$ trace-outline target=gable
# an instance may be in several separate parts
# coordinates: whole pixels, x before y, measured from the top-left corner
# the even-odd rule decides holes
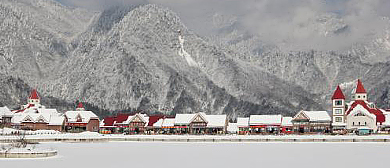
[[[22,121],[23,122],[33,122],[33,120],[31,116],[27,115]]]
[[[201,116],[203,115],[197,114],[193,120],[190,122],[206,122],[206,120]]]
[[[294,120],[309,120],[309,118],[302,112],[304,111],[300,111],[293,119]]]
[[[372,118],[376,118],[376,116],[375,115],[370,113],[367,109],[360,105],[357,105],[356,107],[352,109],[348,115],[348,117],[364,117],[366,116]]]
[[[138,114],[134,116],[130,122],[140,122],[144,123],[144,121]]]
[[[81,116],[80,115],[79,113],[78,115],[77,115],[75,120],[77,121],[75,122],[82,122],[83,121]]]
[[[46,123],[47,122],[45,118],[41,115],[36,119],[36,122],[41,123]]]

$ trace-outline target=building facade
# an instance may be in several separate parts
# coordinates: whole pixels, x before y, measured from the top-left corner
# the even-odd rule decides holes
[[[13,115],[11,120],[11,124],[13,128],[19,129],[32,130],[53,130],[62,131],[64,126],[65,119],[64,115],[60,113],[55,109],[48,109],[44,106],[40,104],[40,98],[38,94],[36,89],[33,89],[28,97],[27,104],[21,106],[21,109],[12,111]]]
[[[292,120],[293,127],[293,131],[296,133],[329,133],[331,130],[331,118],[327,111],[304,111],[302,110],[295,115]]]
[[[352,96],[352,100],[348,104],[342,91],[340,86],[337,87],[332,98],[333,115],[332,119],[333,119],[332,125],[333,127],[333,131],[338,133],[343,131],[346,132],[360,132],[364,131],[368,133],[372,133],[376,132],[382,128],[382,124],[385,123],[386,119],[385,114],[387,113],[386,110],[380,109],[376,107],[375,103],[368,101],[368,96],[366,91],[360,79],[358,79],[354,93]]]
[[[66,130],[68,132],[84,132],[82,131],[98,132],[99,130],[99,126],[100,122],[99,118],[96,114],[91,111],[86,111],[82,103],[80,101],[75,111],[69,111],[65,112],[65,116]]]

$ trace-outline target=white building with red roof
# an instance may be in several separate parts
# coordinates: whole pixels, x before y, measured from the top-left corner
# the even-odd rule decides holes
[[[84,106],[83,106],[82,102],[79,102],[77,106],[76,111],[68,111],[65,113],[66,121],[66,125],[67,131],[75,132],[79,132],[86,131],[96,132],[99,130],[99,126],[100,122],[99,118],[94,112],[85,110]]]
[[[385,123],[386,118],[384,114],[385,110],[376,108],[375,103],[368,101],[367,93],[360,79],[358,79],[355,91],[352,97],[352,101],[347,103],[344,95],[340,87],[338,86],[335,91],[332,97],[333,117],[332,116],[333,123],[332,121],[333,130],[340,130],[345,129],[353,131],[356,130],[364,130],[372,132],[376,132],[381,125]]]
[[[64,115],[60,113],[55,109],[48,109],[44,106],[40,104],[40,98],[36,89],[33,89],[31,92],[26,105],[22,105],[20,109],[12,111],[13,115],[11,121],[11,125],[15,128],[35,130],[56,130],[61,131],[64,124],[65,119]]]

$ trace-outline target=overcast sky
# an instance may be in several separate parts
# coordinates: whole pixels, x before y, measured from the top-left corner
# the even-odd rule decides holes
[[[76,6],[96,10],[102,10],[111,6],[127,4],[134,5],[146,3],[155,3],[169,8],[176,12],[187,26],[199,34],[206,35],[212,33],[213,28],[211,23],[214,15],[217,14],[230,18],[236,18],[245,29],[254,34],[259,35],[263,41],[278,44],[283,44],[292,49],[306,49],[335,50],[342,49],[350,46],[355,43],[364,41],[373,34],[382,34],[386,33],[384,30],[389,27],[388,17],[390,16],[390,0],[57,0],[64,4],[72,6]],[[333,20],[328,20],[328,25],[323,22],[326,16],[333,18]],[[332,34],[332,30],[336,30],[336,34]]]

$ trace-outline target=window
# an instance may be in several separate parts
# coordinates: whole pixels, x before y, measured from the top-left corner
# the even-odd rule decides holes
[[[342,100],[336,100],[335,103],[335,105],[342,105]]]
[[[359,112],[354,115],[355,116],[365,116],[365,114],[361,112]]]
[[[354,121],[353,123],[353,127],[355,125]]]
[[[360,122],[358,122],[359,127],[360,126]]]
[[[360,98],[360,96],[357,96],[357,98]]]
[[[367,123],[367,122],[365,122],[364,124],[366,127]]]
[[[335,109],[335,114],[342,114],[342,109]]]
[[[342,122],[342,117],[335,117],[336,122]]]

